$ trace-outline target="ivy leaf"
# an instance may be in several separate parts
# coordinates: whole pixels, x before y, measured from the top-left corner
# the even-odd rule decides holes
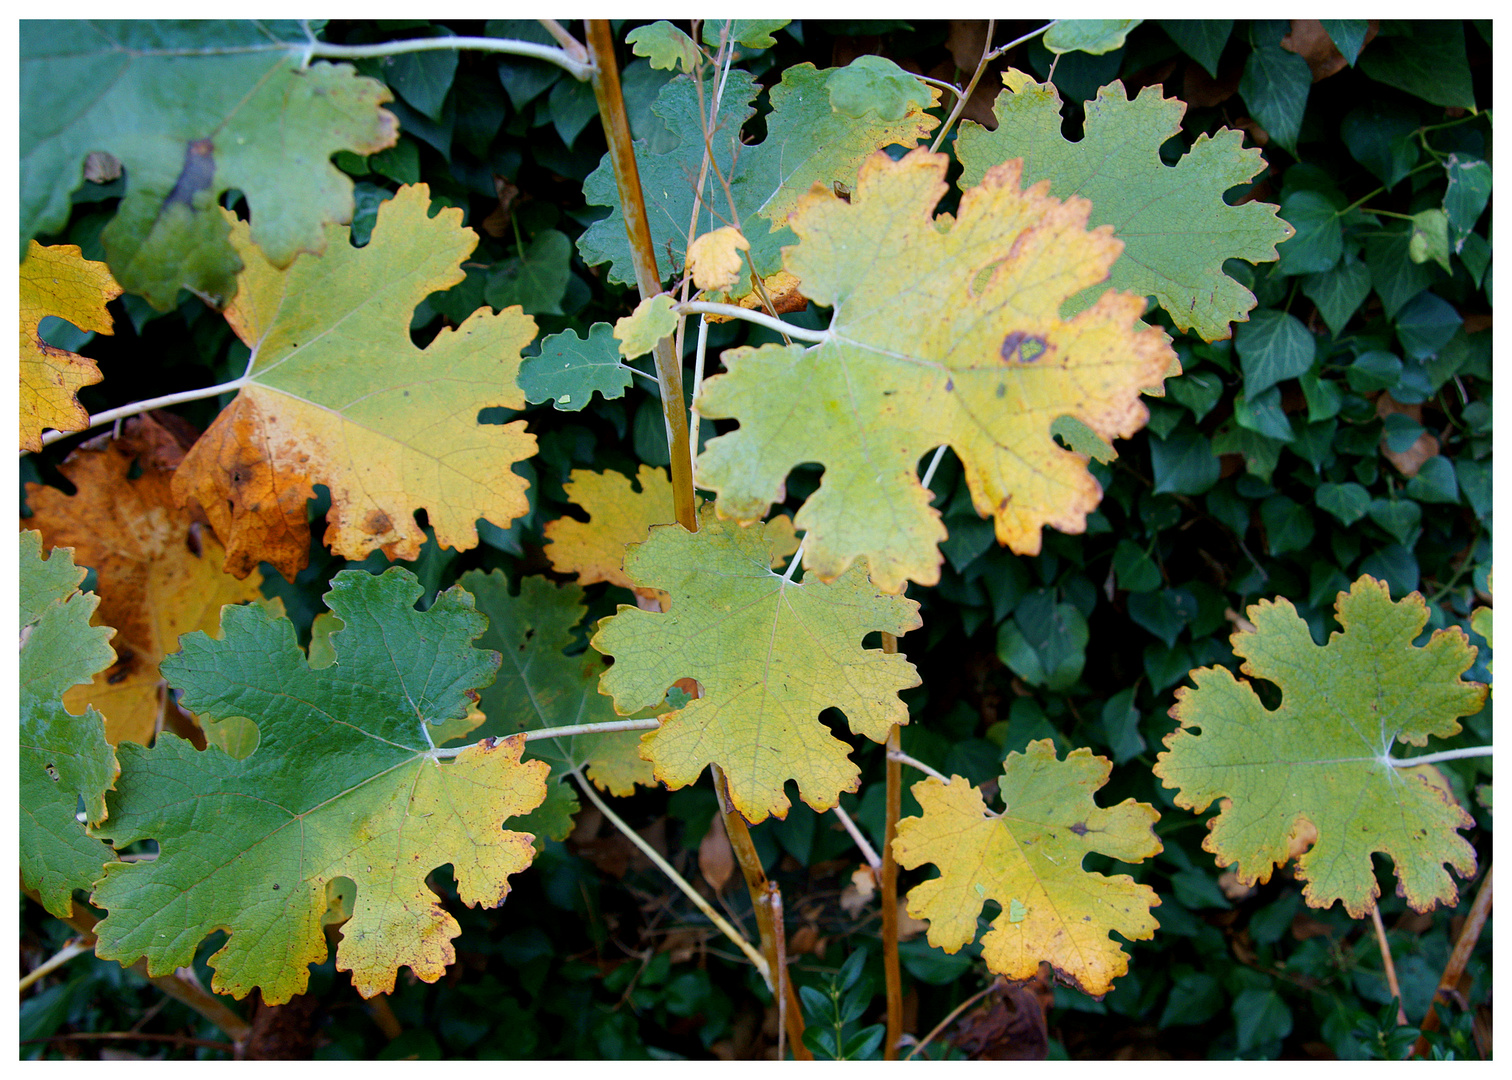
[[[604,581],[635,591],[638,596],[657,603],[664,611],[667,594],[659,589],[638,587],[622,567],[627,545],[645,542],[651,526],[676,521],[671,481],[666,470],[641,464],[633,485],[631,479],[616,471],[573,470],[564,490],[569,500],[590,515],[586,523],[566,516],[545,524],[545,552],[556,572],[577,574],[581,585]],[[799,546],[790,518],[780,514],[766,524],[772,547],[771,566],[782,565]]]
[[[610,323],[598,322],[591,325],[586,339],[581,337],[571,328],[542,339],[539,355],[523,360],[519,370],[518,383],[528,402],[535,403],[551,402],[560,411],[579,411],[588,405],[595,390],[606,400],[620,399],[633,381],[632,370],[621,362],[618,344]]]
[[[104,264],[83,259],[80,248],[73,245],[42,246],[31,240],[20,268],[20,450],[41,451],[41,434],[46,427],[65,432],[86,430],[89,425],[89,413],[77,402],[77,390],[103,380],[97,365],[92,359],[49,345],[38,333],[41,321],[50,315],[65,319],[81,330],[113,335],[113,320],[105,305],[122,291]]]
[[[174,306],[180,288],[188,288],[220,307],[234,295],[241,261],[229,241],[218,201],[229,188],[244,193],[256,222],[251,239],[276,267],[287,267],[300,252],[321,253],[330,236],[326,223],[352,220],[352,182],[329,161],[340,149],[365,156],[396,143],[398,121],[380,105],[392,99],[387,87],[345,65],[303,64],[308,32],[298,22],[204,21],[38,21],[22,27],[21,239],[62,230],[89,151],[107,151],[122,161],[129,192],[101,237],[115,279],[163,312]]]
[[[172,484],[178,501],[197,500],[227,548],[226,571],[243,577],[265,559],[291,580],[308,560],[307,500],[321,483],[332,493],[325,543],[347,559],[360,560],[379,547],[389,559],[415,560],[426,537],[413,515],[424,507],[440,546],[468,550],[478,543],[475,522],[481,517],[501,527],[528,511],[524,481],[508,465],[534,455],[536,443],[522,421],[480,426],[477,413],[488,406],[525,407],[515,381],[522,348],[535,336],[535,323],[514,307],[497,314],[481,308],[455,329],[446,328],[422,351],[408,336],[412,310],[427,294],[463,281],[462,262],[478,242],[475,232],[461,227],[461,210],[446,208],[430,218],[427,186],[406,187],[380,206],[371,241],[362,249],[351,248],[345,227],[328,226],[330,246],[324,257],[299,259],[285,272],[260,259],[243,224],[234,226],[231,238],[247,263],[227,319],[252,352],[244,386],[186,457]]]
[[[1352,918],[1364,917],[1378,896],[1371,855],[1386,852],[1396,865],[1399,892],[1416,912],[1455,902],[1457,890],[1444,865],[1466,878],[1475,870],[1475,850],[1455,831],[1474,823],[1446,791],[1418,770],[1396,768],[1387,761],[1396,742],[1423,747],[1430,735],[1446,738],[1461,730],[1455,718],[1476,713],[1485,699],[1486,687],[1460,679],[1476,655],[1459,627],[1435,631],[1422,648],[1411,644],[1427,623],[1428,609],[1419,593],[1393,604],[1385,584],[1367,576],[1339,595],[1335,607],[1341,627],[1323,647],[1315,644],[1307,625],[1288,600],[1261,601],[1247,610],[1254,628],[1231,638],[1244,674],[1274,683],[1282,693],[1279,707],[1267,710],[1251,686],[1218,666],[1192,671],[1195,688],[1180,687],[1172,714],[1180,723],[1154,767],[1167,788],[1177,789],[1176,804],[1200,813],[1216,799],[1231,800],[1212,823],[1204,845],[1246,885],[1268,880],[1273,868],[1287,862],[1292,839],[1311,826],[1317,841],[1297,861],[1308,905],[1326,908],[1339,899]]]
[[[432,751],[431,725],[466,717],[475,688],[492,681],[500,659],[471,645],[487,626],[466,592],[448,589],[423,613],[412,607],[423,591],[414,574],[396,567],[379,576],[347,570],[336,575],[326,601],[345,626],[331,638],[337,662],[312,670],[288,623],[252,606],[225,609],[222,641],[191,633],[162,667],[189,709],[213,721],[241,715],[258,726],[258,748],[240,761],[213,747],[201,752],[172,735],[161,735],[151,751],[129,743],[120,749],[123,767],[104,830],[119,846],[150,838],[160,845],[156,861],[110,864],[92,899],[110,913],[97,927],[97,955],[127,964],[145,956],[150,976],[189,964],[202,937],[220,928],[231,936],[210,961],[216,991],[241,997],[257,986],[268,1005],[286,1002],[307,985],[307,965],[326,959],[327,884],[343,876],[357,885],[352,917],[344,928],[335,963],[365,997],[393,990],[398,967],[407,965],[422,981],[435,982],[453,960],[458,925],[424,881],[431,869],[450,862],[463,903],[495,907],[509,894],[508,876],[531,864],[531,835],[503,829],[503,822],[532,810],[545,797],[545,763],[521,763],[522,739],[485,740],[444,761]]]
[[[1274,141],[1295,156],[1312,77],[1312,69],[1304,58],[1278,45],[1264,44],[1255,46],[1247,61],[1237,89],[1256,120]]]
[[[1154,890],[1125,875],[1109,876],[1081,869],[1087,853],[1096,853],[1138,863],[1163,849],[1152,828],[1159,816],[1151,806],[1128,799],[1111,808],[1097,807],[1093,795],[1107,782],[1112,762],[1081,748],[1058,760],[1052,739],[1041,739],[1007,756],[999,788],[1006,803],[1001,814],[988,810],[981,791],[958,775],[946,783],[932,777],[911,787],[924,813],[900,821],[893,849],[899,865],[911,869],[934,862],[942,873],[908,891],[908,914],[929,920],[928,942],[952,954],[975,939],[983,902],[995,900],[1003,909],[982,941],[982,957],[989,969],[1010,979],[1033,978],[1041,961],[1048,961],[1061,981],[1099,998],[1128,970],[1128,957],[1109,936],[1111,930],[1131,940],[1151,939],[1158,924],[1149,911],[1161,903]]]
[[[659,259],[670,253],[670,262],[659,264],[664,278],[685,266],[691,224],[693,236],[738,222],[751,247],[750,259],[763,279],[782,268],[781,247],[794,239],[785,226],[788,215],[815,183],[853,186],[861,162],[872,152],[894,143],[912,147],[940,122],[915,104],[896,122],[873,116],[860,122],[833,109],[828,82],[836,69],[818,70],[808,63],[785,69],[781,82],[770,90],[771,111],[766,117],[766,137],[757,145],[741,144],[739,131],[755,111],[751,104],[759,88],[749,74],[736,68],[729,73],[711,141],[714,165],[728,182],[735,202],[733,212],[712,168],[705,177],[701,212],[694,220],[695,192],[704,154],[698,90],[691,76],[674,77],[661,91],[652,110],[677,137],[677,145],[663,154],[652,153],[644,140],[635,141],[636,158],[645,194],[653,245]],[[607,157],[583,184],[587,203],[611,208],[608,216],[591,225],[579,239],[579,252],[590,266],[610,261],[609,281],[635,285],[634,270],[612,166]],[[713,83],[704,87],[704,101],[712,100]],[[930,105],[938,100],[938,90],[927,90]],[[737,288],[737,296],[749,291],[748,280]]]
[[[1159,86],[1148,86],[1130,101],[1120,81],[1101,88],[1088,104],[1084,138],[1072,144],[1061,135],[1061,97],[1054,85],[1038,84],[1000,93],[993,109],[999,123],[993,132],[964,120],[958,142],[963,187],[980,182],[992,165],[1018,156],[1024,159],[1023,184],[1049,180],[1051,193],[1062,200],[1079,195],[1092,201],[1089,225],[1110,225],[1126,246],[1107,280],[1113,289],[1154,296],[1180,330],[1194,330],[1208,342],[1229,337],[1233,321],[1243,320],[1256,303],[1255,295],[1221,271],[1225,259],[1236,258],[1256,263],[1276,260],[1278,245],[1294,234],[1291,226],[1277,217],[1277,207],[1257,201],[1229,207],[1222,194],[1266,168],[1259,149],[1242,147],[1242,132],[1223,128],[1213,138],[1202,134],[1175,167],[1163,164],[1158,147],[1180,131],[1186,104],[1161,96]]]
[[[794,526],[807,533],[805,565],[825,579],[835,579],[860,555],[869,559],[872,580],[885,592],[937,581],[945,530],[916,474],[920,456],[944,442],[962,459],[976,512],[994,517],[997,539],[1022,554],[1040,551],[1042,524],[1078,533],[1101,494],[1082,457],[1056,445],[1050,429],[1057,416],[1074,415],[1103,439],[1133,435],[1148,416],[1138,390],[1158,383],[1174,357],[1161,331],[1132,329],[1145,304],[1140,297],[1111,292],[1069,321],[1058,317],[1063,300],[1103,279],[1120,246],[1106,230],[1086,232],[1087,202],[1060,202],[1038,190],[1020,191],[1018,162],[999,167],[962,197],[956,219],[932,214],[945,189],[946,157],[918,149],[896,163],[879,153],[864,166],[850,203],[817,188],[790,219],[801,241],[787,252],[787,263],[810,297],[835,309],[827,340],[814,347],[772,345],[731,350],[722,356],[727,372],[705,381],[696,404],[703,418],[741,420],[741,429],[710,441],[697,463],[697,485],[720,494],[719,513],[745,521],[759,520],[782,495],[786,472],[802,462],[819,461],[827,468],[821,486],[798,513]]]
[[[106,817],[105,795],[119,776],[119,763],[106,739],[103,719],[93,708],[74,716],[59,701],[69,686],[85,683],[115,660],[110,628],[89,625],[99,598],[77,590],[86,570],[75,566],[70,549],[56,550],[43,560],[40,533],[24,530],[20,537],[20,649],[19,668],[20,859],[22,886],[36,890],[50,914],[65,918],[73,912],[73,889],[89,889],[113,854],[105,844],[88,836],[74,814],[82,796],[87,821],[97,824]]]
[[[40,531],[46,546],[73,548],[75,560],[96,570],[101,602],[95,621],[115,629],[116,662],[95,676],[91,685],[69,689],[62,701],[75,713],[92,704],[104,714],[108,741],[150,743],[167,703],[158,663],[176,647],[180,634],[196,630],[218,635],[222,605],[261,600],[261,575],[254,569],[243,582],[221,571],[224,552],[215,537],[174,504],[170,489],[173,470],[184,455],[183,444],[148,415],[127,419],[120,440],[107,435],[79,446],[60,466],[61,474],[78,489],[72,497],[53,487],[28,483],[25,490],[34,515],[27,524]]]
[[[849,745],[832,736],[817,717],[828,706],[843,710],[852,732],[881,743],[894,725],[907,722],[907,709],[896,692],[919,683],[915,670],[903,656],[859,648],[863,637],[874,630],[900,635],[920,625],[915,601],[879,593],[859,565],[832,583],[789,581],[769,570],[777,540],[763,524],[745,528],[718,519],[711,504],[700,509],[698,533],[689,533],[679,525],[658,526],[626,555],[626,573],[636,586],[664,589],[671,597],[669,610],[659,614],[625,606],[601,623],[591,644],[616,660],[600,682],[622,715],[660,704],[676,680],[693,677],[702,686],[702,696],[662,718],[662,727],[643,737],[642,753],[652,761],[657,779],[675,789],[695,782],[711,762],[726,770],[732,803],[750,824],[788,813],[784,782],[793,778],[805,803],[820,812],[836,805],[840,793],[857,791],[860,771],[848,758]]]
[[[518,304],[526,313],[562,315],[561,302],[566,293],[571,276],[570,265],[572,241],[557,229],[545,229],[521,245],[518,253],[494,265],[488,274],[484,297],[496,309]]]
[[[479,703],[488,720],[476,733],[480,736],[502,736],[528,730],[615,721],[620,718],[598,685],[606,666],[601,655],[593,650],[574,656],[565,655],[574,629],[587,611],[580,584],[557,585],[541,577],[522,577],[518,595],[511,595],[504,572],[469,571],[459,582],[475,596],[479,611],[489,619],[489,627],[479,640],[479,646],[494,648],[504,657],[498,679],[480,693]],[[576,796],[565,774],[581,768],[595,785],[617,796],[630,796],[636,785],[655,786],[650,764],[639,756],[640,731],[630,731],[533,741],[527,753],[549,763],[554,784],[560,783],[576,812]],[[552,838],[562,840],[571,827],[569,819],[564,830]]]
[[[1453,238],[1456,254],[1461,251],[1489,200],[1492,186],[1491,166],[1483,160],[1469,155],[1450,154],[1445,165],[1448,178],[1443,204]]]

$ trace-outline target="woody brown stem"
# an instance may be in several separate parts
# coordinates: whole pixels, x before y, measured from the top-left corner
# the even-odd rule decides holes
[[[897,902],[897,884],[898,868],[892,850],[901,811],[901,762],[889,755],[886,759],[885,831],[881,854],[880,902],[881,906],[883,958],[887,1007],[887,1030],[884,1047],[884,1060],[897,1060],[898,1044],[903,1034],[901,975],[899,957],[899,936]],[[894,725],[888,735],[886,746],[889,751],[900,751],[900,725]],[[897,651],[897,638],[884,632],[882,636],[883,651],[894,655]]]
[[[1371,909],[1372,921],[1382,958],[1389,991],[1397,1002],[1397,1022],[1400,1027],[1408,1023],[1402,1003],[1402,995],[1384,925],[1378,904]]]
[[[1409,1057],[1425,1057],[1430,1051],[1426,1033],[1437,1029],[1440,1025],[1437,1009],[1439,1000],[1450,1001],[1458,989],[1458,984],[1477,943],[1491,908],[1492,896],[1492,867],[1488,865],[1486,874],[1459,935],[1439,983],[1438,989],[1420,1028],[1423,1033],[1415,1042]]]
[[[616,63],[611,29],[607,20],[587,20],[588,47],[594,66],[592,81],[613,167],[641,300],[660,293],[661,277],[658,269]],[[654,354],[669,445],[671,477],[677,521],[690,531],[697,530],[695,498],[693,489],[687,413],[683,397],[681,364],[670,336],[656,343]]]

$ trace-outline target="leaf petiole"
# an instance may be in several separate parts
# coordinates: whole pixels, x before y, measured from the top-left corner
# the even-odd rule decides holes
[[[543,60],[560,67],[580,82],[590,78],[594,70],[593,64],[572,57],[562,48],[522,40],[485,37],[447,36],[384,42],[362,45],[345,45],[319,41],[310,42],[303,50],[307,58],[340,59],[358,59],[434,50],[469,50],[517,55]]]
[[[91,415],[88,427],[79,430],[85,431],[152,410],[177,404],[215,397],[223,393],[235,393],[249,383],[249,377],[244,376],[229,382],[199,389],[179,392],[133,403]],[[49,430],[40,437],[44,447],[79,432]]]
[[[1407,768],[1444,761],[1476,757],[1491,757],[1493,753],[1492,746],[1481,746],[1477,747],[1463,747],[1405,759],[1399,759],[1386,755],[1383,760],[1387,764],[1396,768]]]
[[[888,750],[887,758],[910,766],[946,784],[950,783],[951,779],[929,766],[905,753],[900,750]]]
[[[705,301],[686,301],[675,304],[673,310],[679,314],[700,313],[722,315],[758,324],[793,338],[818,344],[822,344],[832,339],[832,332],[827,330],[812,330],[800,327],[763,313],[735,305]]]

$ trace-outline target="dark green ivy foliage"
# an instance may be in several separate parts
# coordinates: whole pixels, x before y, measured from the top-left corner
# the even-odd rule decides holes
[[[902,644],[923,675],[902,740],[906,753],[981,784],[997,777],[1004,754],[1047,736],[1062,750],[1089,745],[1117,763],[1104,801],[1133,797],[1159,807],[1163,854],[1128,871],[1161,894],[1156,939],[1130,945],[1131,971],[1102,1002],[1058,988],[1049,1017],[1052,1056],[1399,1057],[1405,1052],[1371,925],[1306,907],[1288,872],[1252,890],[1229,888],[1202,845],[1203,820],[1177,808],[1152,772],[1176,688],[1193,666],[1235,663],[1226,641],[1248,603],[1286,595],[1324,640],[1335,594],[1365,573],[1429,599],[1430,629],[1458,624],[1483,651],[1467,678],[1488,681],[1486,645],[1468,624],[1491,567],[1490,22],[1324,22],[1346,66],[1315,83],[1307,60],[1282,46],[1287,21],[1143,22],[1114,53],[1061,55],[1052,74],[1067,102],[1066,135],[1079,135],[1082,102],[1117,77],[1132,91],[1155,82],[1189,103],[1182,134],[1161,149],[1171,162],[1200,134],[1235,125],[1262,143],[1269,168],[1228,198],[1273,201],[1297,231],[1276,264],[1228,266],[1259,300],[1230,342],[1174,337],[1184,370],[1150,406],[1150,426],[1093,469],[1106,494],[1081,537],[1046,531],[1042,554],[1028,559],[996,547],[948,454],[932,486],[950,534],[939,588],[909,590],[923,606],[924,627]],[[388,1003],[403,1032],[392,1041],[330,962],[312,975],[303,1051],[316,1057],[699,1057],[757,1052],[767,994],[747,965],[588,809],[573,840],[546,849],[499,912],[451,907],[463,927],[457,966],[436,986],[402,980]],[[463,284],[420,305],[412,330],[422,343],[478,306],[522,303],[546,335],[627,314],[634,299],[577,259],[574,240],[603,211],[585,206],[581,184],[605,153],[592,90],[542,62],[437,51],[359,63],[394,90],[402,140],[374,157],[337,156],[357,182],[357,242],[398,184],[422,181],[482,236]],[[753,833],[785,899],[790,942],[819,944],[794,962],[818,1053],[878,1055],[883,983],[876,903],[852,918],[836,902],[858,859],[845,833],[801,804]],[[427,546],[413,568],[432,596],[470,569],[543,573],[542,525],[565,514],[568,471],[667,463],[662,423],[652,395],[638,389],[580,412],[525,411],[542,452],[516,469],[531,480],[531,513],[465,554]],[[219,317],[189,296],[166,316],[128,295],[115,304],[118,335],[90,344],[109,378],[79,395],[90,412],[238,375],[247,355]],[[824,67],[870,51],[959,83],[944,22],[796,22],[741,66],[766,83],[803,60]],[[22,1002],[21,1038],[130,1028],[161,996],[120,966],[86,959],[66,967]],[[1410,1023],[1421,1022],[1473,888],[1456,909],[1413,916],[1380,863],[1383,914]],[[917,1035],[986,983],[973,946],[950,958],[916,937],[902,944],[905,990],[917,993]],[[622,815],[664,844],[690,878],[716,805],[707,786],[620,800]],[[535,22],[331,22],[324,36],[347,43],[450,33],[551,40]],[[266,575],[305,638],[327,581],[346,565],[383,569],[381,554],[351,565],[315,544],[310,567],[291,585]],[[1469,967],[1471,1012],[1448,1010],[1434,1053],[1473,1058],[1472,1015],[1490,996],[1490,929]],[[637,136],[670,140],[649,107],[668,74],[622,52],[625,97]],[[84,184],[65,234],[92,260],[122,187]],[[1491,816],[1474,795],[1489,758],[1441,766],[1457,797],[1477,818],[1468,838],[1489,863]],[[858,747],[864,787],[844,805],[881,844],[883,763],[878,747]],[[50,956],[69,931],[28,905],[22,949]],[[171,1000],[146,1030],[222,1036]],[[766,331],[729,323],[710,328],[710,351],[773,339]],[[1043,79],[1055,58],[1036,40],[1005,59]],[[57,482],[58,448],[23,460],[21,478]],[[630,595],[601,584],[589,588],[590,624]],[[123,1043],[149,1056],[224,1057],[223,1050]],[[1448,746],[1490,743],[1490,705]],[[789,478],[792,507],[818,484],[814,467]],[[179,411],[203,428],[217,407],[202,402]],[[56,1057],[67,1043],[31,1043],[22,1055]],[[748,918],[745,891],[730,887],[723,899]],[[1035,26],[1000,22],[998,43]],[[922,1057],[962,1056],[940,1039]]]

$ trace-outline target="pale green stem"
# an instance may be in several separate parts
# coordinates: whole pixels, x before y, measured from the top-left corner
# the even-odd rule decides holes
[[[963,96],[963,91],[958,87],[948,81],[914,73],[914,77],[924,83],[950,91],[959,101]]]
[[[1468,747],[1442,751],[1412,758],[1400,759],[1389,756],[1385,758],[1386,763],[1397,768],[1405,768],[1451,760],[1478,757],[1490,757],[1494,754],[1491,746],[1482,746],[1480,747]]]
[[[875,874],[880,873],[881,863],[881,857],[868,841],[855,822],[838,802],[833,809],[836,816],[853,840]]]
[[[23,993],[32,985],[76,956],[90,952],[94,944],[81,937],[74,937],[60,951],[34,969],[20,980],[19,992]]]
[[[801,562],[806,542],[806,537],[799,545],[790,560],[783,575],[782,580],[785,584],[792,582],[794,574]]]
[[[703,913],[708,919],[748,957],[769,987],[773,985],[771,971],[764,956],[731,924],[720,915],[661,855],[607,805],[592,786],[576,769],[570,773],[585,795],[613,826],[641,850]]]
[[[995,28],[995,20],[989,19],[984,52],[965,90],[957,93],[957,99],[951,112],[939,130],[930,148],[932,152],[938,151],[950,131],[958,121],[989,63],[992,54],[991,41]]]
[[[988,55],[988,62],[1005,54],[1011,49],[1032,39],[1044,33],[1060,20],[1052,20],[1043,26],[1005,44]]]
[[[183,391],[133,403],[92,415],[87,427],[80,430],[90,430],[130,416],[136,415],[158,408],[215,397],[223,393],[237,392],[249,382],[246,376],[229,382],[195,390]],[[45,446],[80,432],[46,431],[40,439]]]
[[[700,319],[695,354],[695,363],[690,404],[690,436],[689,441],[690,457],[696,464],[701,420],[697,410],[696,401],[705,374],[708,330],[708,320],[706,315],[700,315]]]
[[[910,766],[922,772],[947,784],[950,783],[950,779],[931,767],[899,750],[888,752],[889,758]]]
[[[831,331],[801,328],[763,313],[735,305],[705,301],[686,301],[674,304],[673,310],[678,314],[703,313],[727,316],[758,324],[800,340],[822,344],[832,339]]]
[[[941,444],[936,450],[921,480],[921,487],[928,488],[949,444]]]
[[[629,719],[591,724],[565,726],[553,728],[534,729],[519,733],[515,737],[522,735],[527,742],[550,738],[564,738],[586,735],[608,734],[614,732],[651,730],[660,726],[660,721],[655,718]],[[474,743],[465,746],[434,749],[425,752],[423,756],[437,760],[454,758],[478,744]],[[427,740],[430,733],[426,732]]]
[[[435,50],[469,50],[517,55],[546,61],[560,67],[579,81],[586,81],[593,72],[592,63],[572,58],[564,49],[527,41],[486,37],[446,36],[358,45],[344,45],[319,41],[310,42],[304,49],[307,58],[338,59],[359,59]]]

